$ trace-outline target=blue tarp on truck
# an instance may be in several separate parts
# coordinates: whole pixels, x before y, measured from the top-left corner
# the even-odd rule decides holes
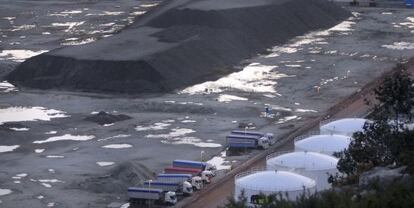
[[[258,144],[258,139],[256,136],[244,135],[230,135],[226,137],[227,141],[227,144],[229,148],[256,148]]]
[[[413,6],[414,0],[405,0],[405,6],[408,7],[412,8]]]
[[[175,160],[172,162],[172,166],[175,167],[192,168],[200,169],[205,170],[206,166],[207,166],[206,163],[202,162],[186,160]]]

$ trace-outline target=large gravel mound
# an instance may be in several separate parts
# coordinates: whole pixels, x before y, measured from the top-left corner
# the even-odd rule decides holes
[[[77,188],[90,191],[96,193],[125,193],[128,187],[138,185],[143,183],[143,181],[153,178],[153,173],[145,166],[137,162],[132,161],[123,163],[111,169],[106,175],[98,176],[91,177],[83,181],[73,183],[67,188]]]
[[[295,36],[302,35],[312,30],[323,29],[333,26],[349,16],[349,12],[326,0],[228,0],[224,3],[218,0],[174,0],[164,4],[150,12],[118,34],[89,44],[62,48],[31,58],[19,65],[16,70],[9,74],[6,78],[13,84],[43,89],[56,88],[105,92],[124,92],[131,93],[166,92],[208,80],[213,80],[237,70],[234,66],[238,65],[242,60],[255,56],[260,53],[265,53],[267,49],[275,45],[284,43]]]

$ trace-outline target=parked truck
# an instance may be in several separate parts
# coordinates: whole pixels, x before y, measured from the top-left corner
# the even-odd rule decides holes
[[[193,188],[191,184],[187,181],[181,182],[176,182],[156,181],[149,181],[151,180],[143,182],[144,187],[162,189],[160,190],[167,191],[172,191],[176,193],[178,195],[191,195],[193,192]]]
[[[142,207],[139,205],[144,205],[154,203],[158,204],[162,204],[175,205],[177,202],[176,192],[170,191],[166,192],[161,189],[150,188],[142,187],[131,187],[129,188],[128,189],[128,196],[129,196],[132,207],[136,206],[138,207]]]
[[[175,167],[189,168],[193,168],[205,170],[209,170],[211,171],[216,169],[217,168],[213,165],[209,163],[205,162],[194,161],[188,160],[175,160],[172,162],[172,166]]]
[[[190,174],[173,174],[163,173],[157,175],[157,181],[173,182],[178,183],[182,183],[185,181],[186,181],[190,182],[194,190],[199,190],[201,189],[203,184],[202,181],[201,177],[197,176],[193,176]]]
[[[267,149],[270,145],[269,139],[266,137],[262,137],[251,135],[250,135],[231,134],[226,137],[227,141],[227,146],[231,149],[250,148],[260,148]]]
[[[214,177],[214,173],[211,171],[194,168],[190,168],[174,167],[167,167],[164,169],[164,173],[171,174],[190,174],[193,176],[199,176],[204,183],[209,183],[211,182],[211,178]]]
[[[265,133],[254,131],[238,130],[233,130],[231,133],[231,134],[236,135],[247,135],[251,136],[264,137],[268,138],[270,146],[271,144],[272,146],[275,142],[275,141],[273,133]]]

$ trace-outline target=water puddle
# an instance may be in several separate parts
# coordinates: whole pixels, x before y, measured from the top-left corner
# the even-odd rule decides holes
[[[143,4],[139,5],[139,7],[146,8],[148,8],[153,7],[158,5],[160,3],[149,3],[147,4]]]
[[[39,154],[44,152],[46,150],[44,149],[35,149],[34,152]]]
[[[12,193],[13,192],[9,189],[4,189],[0,188],[0,196],[2,196],[7,195]]]
[[[393,26],[398,28],[400,27],[404,27],[408,29],[414,29],[414,17],[408,17],[406,18],[407,22],[403,22],[398,24],[398,25],[395,23],[393,23]],[[411,33],[414,33],[414,30],[411,30]]]
[[[208,142],[202,142],[202,140],[198,138],[194,137],[179,137],[177,138],[172,138],[165,140],[161,140],[161,143],[166,144],[172,144],[176,145],[185,144],[193,145],[198,147],[207,148],[217,148],[223,146],[220,144]]]
[[[92,37],[90,38],[85,38],[87,39],[73,41],[65,42],[64,42],[60,44],[66,46],[75,45],[81,45],[93,42],[97,40],[96,38]]]
[[[17,49],[15,50],[2,50],[0,53],[0,60],[11,60],[17,62],[22,62],[27,59],[34,56],[47,52],[49,52],[47,50],[43,50],[35,51],[29,50]],[[0,85],[0,90],[3,88],[8,86],[7,82],[1,82],[4,84]],[[7,88],[10,88],[10,84],[9,87]]]
[[[221,94],[217,99],[218,102],[224,102],[228,103],[232,101],[247,101],[248,99],[246,98],[233,95],[223,94]]]
[[[104,11],[100,13],[89,13],[84,16],[116,16],[124,14],[124,12],[120,11]]]
[[[121,135],[110,136],[112,137],[108,137],[101,139],[96,140],[98,141],[104,141],[113,139],[122,138],[126,138],[131,136],[132,135],[123,134],[119,134]]]
[[[222,92],[227,89],[235,89],[240,91],[249,92],[275,92],[274,85],[276,84],[276,80],[282,78],[290,76],[280,73],[274,70],[277,66],[268,65],[264,65],[257,63],[252,63],[245,67],[242,71],[233,73],[225,77],[223,77],[215,81],[210,81],[189,87],[181,91],[180,93],[194,94],[213,93],[217,93]]]
[[[224,165],[229,162],[225,160],[226,154],[226,153],[227,152],[223,151],[220,156],[216,156],[206,162],[209,163],[213,165],[215,165],[217,170],[229,170],[231,169],[231,165]]]
[[[299,108],[295,110],[295,112],[304,113],[309,113],[307,112],[312,113],[317,113],[318,111],[310,109],[303,109]]]
[[[146,13],[146,11],[133,11],[135,12],[131,12],[130,15],[138,16]]]
[[[51,25],[54,27],[66,27],[68,28],[63,31],[67,32],[70,32],[76,27],[83,25],[85,22],[86,21],[82,21],[80,22],[73,22],[57,23],[52,23]]]
[[[48,16],[64,17],[72,16],[72,15],[76,14],[80,14],[84,11],[80,10],[64,10],[66,11],[52,13],[47,15]]]
[[[106,162],[102,161],[100,162],[96,162],[96,164],[102,167],[111,166],[116,163],[112,162]]]
[[[48,143],[50,142],[63,141],[67,140],[74,141],[85,141],[90,140],[96,137],[92,135],[76,135],[64,134],[66,135],[51,137],[45,140],[34,141],[33,143],[38,144]]]
[[[37,180],[41,183],[66,183],[64,181],[57,179],[39,179]]]
[[[65,112],[53,109],[48,109],[41,107],[10,107],[8,108],[1,108],[0,111],[0,124],[11,122],[34,121],[49,121],[53,118],[59,118],[70,117],[64,113],[67,113]]]
[[[194,120],[182,120],[181,123],[195,123],[198,121]]]
[[[21,174],[17,174],[11,178],[16,180],[14,181],[13,182],[13,183],[18,184],[22,183],[21,182],[21,178],[22,179],[28,176],[28,174],[26,173],[19,173]]]
[[[52,188],[52,184],[57,183],[65,183],[64,181],[57,179],[42,179],[34,180],[36,179],[31,179],[32,182],[37,182],[41,185],[47,188]]]
[[[0,93],[5,93],[14,92],[18,91],[16,87],[10,83],[6,81],[2,81],[1,83],[0,81]]]
[[[126,203],[122,205],[121,204],[120,208],[129,208],[130,207],[130,203]]]
[[[8,129],[11,129],[9,130],[18,131],[28,131],[31,129],[27,128],[17,128],[13,127]]]
[[[174,138],[184,136],[188,134],[190,134],[195,132],[197,131],[190,129],[186,128],[182,128],[176,127],[178,128],[171,129],[170,133],[166,134],[150,134],[145,136],[148,138],[161,138],[166,139],[171,138],[169,139]]]
[[[47,155],[46,158],[58,159],[62,159],[65,157],[61,155]]]
[[[287,116],[278,120],[276,123],[277,124],[281,124],[286,123],[290,121],[297,120],[301,119],[302,118],[295,115],[293,116]]]
[[[144,131],[157,130],[161,130],[165,129],[171,125],[170,123],[166,123],[158,122],[151,125],[147,126],[140,126],[140,125],[135,127],[135,130],[138,131]]]
[[[18,180],[19,180],[28,176],[28,174],[26,173],[19,173],[21,174],[17,174],[11,178]]]
[[[12,145],[8,146],[4,145],[0,145],[0,153],[11,152],[20,147],[20,145]]]
[[[102,146],[102,148],[113,149],[121,149],[134,147],[132,145],[128,144],[112,144],[108,145]]]
[[[414,48],[414,43],[404,42],[395,42],[391,45],[383,45],[381,46],[388,49],[397,50],[413,50]]]

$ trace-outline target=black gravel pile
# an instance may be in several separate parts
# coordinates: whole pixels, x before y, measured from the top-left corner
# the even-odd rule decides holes
[[[229,0],[222,6],[223,2],[215,0],[198,0],[194,1],[176,0],[165,4],[144,16],[118,34],[89,44],[62,48],[28,59],[6,77],[12,84],[45,89],[56,88],[74,90],[105,92],[138,93],[167,92],[209,80],[213,80],[240,69],[239,64],[244,60],[263,53],[273,46],[285,43],[293,37],[304,34],[310,31],[332,27],[349,16],[348,12],[328,0],[258,0],[256,5],[249,0]]]

